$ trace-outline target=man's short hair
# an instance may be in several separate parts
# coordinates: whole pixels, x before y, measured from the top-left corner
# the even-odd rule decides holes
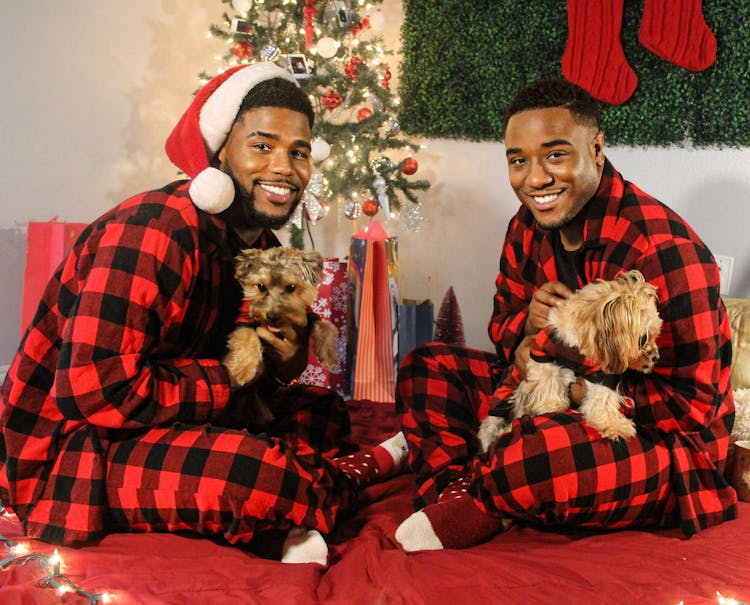
[[[503,126],[505,130],[511,117],[519,112],[536,109],[555,108],[564,108],[570,110],[578,124],[590,125],[600,129],[601,109],[599,102],[595,99],[585,90],[561,77],[545,77],[522,87],[511,101],[505,112]]]
[[[283,78],[273,78],[268,80],[261,81],[250,90],[243,100],[237,115],[238,120],[246,111],[260,107],[275,107],[288,109],[302,113],[307,117],[311,129],[314,122],[314,112],[310,101],[306,93],[294,83]]]

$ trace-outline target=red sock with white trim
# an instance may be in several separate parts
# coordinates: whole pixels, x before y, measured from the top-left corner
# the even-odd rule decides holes
[[[716,37],[705,22],[702,9],[702,0],[645,0],[638,38],[643,46],[664,60],[689,70],[698,71],[706,69],[715,62],[717,46]]]
[[[361,451],[336,459],[339,470],[347,476],[355,485],[359,489],[384,480],[397,474],[404,468],[408,453],[408,447],[403,433],[400,432],[371,449]]]
[[[395,537],[405,551],[410,552],[425,550],[460,549],[476,545],[486,541],[512,525],[511,519],[490,515],[478,507],[474,499],[467,491],[470,481],[464,478],[460,478],[453,482],[441,493],[437,503],[429,505],[407,518],[396,530]]]
[[[586,90],[595,98],[610,104],[619,104],[631,97],[637,86],[638,78],[626,59],[621,42],[621,31],[624,0],[567,0],[568,39],[562,58],[562,71],[566,79]]]

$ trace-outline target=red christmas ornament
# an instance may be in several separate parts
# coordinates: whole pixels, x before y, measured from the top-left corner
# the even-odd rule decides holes
[[[411,157],[407,157],[404,161],[403,166],[401,170],[403,174],[412,175],[416,173],[418,169],[418,163],[415,159]]]
[[[327,109],[332,111],[340,105],[342,101],[341,97],[335,90],[331,90],[322,96],[321,101]]]
[[[352,81],[356,81],[357,77],[357,71],[360,64],[364,65],[366,63],[364,59],[358,56],[353,56],[345,65],[345,73]]]
[[[362,203],[362,212],[366,215],[371,217],[378,213],[379,207],[378,203],[371,199],[369,199]]]
[[[370,24],[369,17],[365,17],[362,21],[354,25],[351,31],[352,37],[356,37],[364,29],[370,29],[371,25]]]
[[[365,107],[362,108],[357,111],[357,116],[360,122],[366,119],[371,116],[373,112],[369,108]]]
[[[380,74],[380,82],[381,86],[384,90],[388,90],[391,77],[391,73],[389,67],[387,66]]]
[[[248,43],[244,41],[239,41],[235,43],[233,49],[233,53],[235,57],[239,60],[244,60],[252,58],[254,52],[252,46]]]

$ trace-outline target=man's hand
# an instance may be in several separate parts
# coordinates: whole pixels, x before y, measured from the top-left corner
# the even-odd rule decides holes
[[[266,367],[266,372],[277,378],[281,382],[288,383],[299,376],[304,370],[308,362],[308,330],[306,326],[299,326],[288,324],[283,324],[273,332],[264,326],[260,326],[255,330],[264,344],[264,359]]]
[[[530,358],[530,353],[532,336],[525,336],[514,352],[514,357],[513,364],[519,373],[522,379],[526,377],[527,368]]]
[[[546,327],[550,310],[572,295],[573,291],[561,282],[547,282],[535,292],[529,305],[529,313],[526,322],[524,331],[526,335],[532,335],[537,333]]]

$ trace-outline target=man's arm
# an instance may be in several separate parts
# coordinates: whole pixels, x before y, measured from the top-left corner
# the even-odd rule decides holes
[[[649,282],[657,286],[660,313],[664,322],[661,335],[657,342],[661,358],[650,375],[629,375],[624,385],[627,394],[636,401],[637,421],[653,425],[666,432],[700,431],[711,424],[717,415],[726,413],[726,397],[729,387],[728,377],[730,369],[731,343],[729,320],[719,296],[719,270],[707,249],[693,241],[674,238],[661,243],[641,259],[639,268]]]
[[[529,356],[530,337],[536,334],[547,325],[549,311],[572,293],[569,288],[557,280],[553,262],[546,263],[546,268],[538,265],[538,242],[534,242],[534,233],[520,221],[518,215],[510,222],[502,252],[496,282],[496,292],[493,303],[493,314],[489,324],[488,332],[503,365],[514,363],[521,366],[525,376],[525,366]]]
[[[83,273],[61,329],[61,351],[52,394],[64,416],[74,419],[84,418],[92,424],[110,428],[134,428],[167,424],[177,421],[195,423],[207,421],[213,409],[223,407],[229,399],[229,380],[225,369],[214,359],[194,359],[183,353],[198,342],[201,326],[190,326],[186,313],[196,266],[196,254],[170,235],[178,230],[159,230],[144,226],[114,224],[107,227],[97,245],[96,255],[86,256],[82,263],[92,263]],[[183,231],[194,226],[181,225]]]

